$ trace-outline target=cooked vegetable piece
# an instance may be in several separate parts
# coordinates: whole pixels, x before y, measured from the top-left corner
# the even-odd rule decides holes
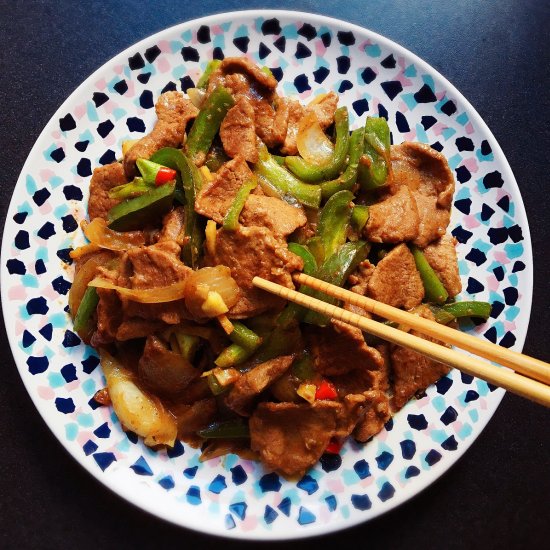
[[[128,183],[113,187],[108,192],[109,198],[113,199],[122,200],[139,196],[154,188],[154,185],[147,184],[142,177],[136,177],[134,180]]]
[[[83,232],[90,242],[97,245],[101,248],[116,251],[125,251],[132,248],[140,247],[145,245],[145,238],[142,231],[128,232],[118,232],[113,230],[108,227],[106,221],[101,218],[96,218],[88,223],[83,223]]]
[[[314,208],[318,208],[321,201],[321,188],[317,185],[309,185],[299,180],[292,174],[282,166],[278,164],[275,160],[269,153],[266,147],[262,144],[259,148],[259,161],[254,166],[254,172],[258,175],[266,180],[278,190],[282,199],[289,201],[285,198],[289,194],[302,204]]]
[[[291,368],[291,373],[298,378],[302,382],[308,381],[313,379],[315,375],[315,370],[314,366],[313,361],[310,355],[305,354],[299,359],[294,362]]]
[[[159,186],[176,179],[176,171],[173,169],[149,160],[140,158],[135,161],[145,183],[146,184],[152,186]]]
[[[326,164],[316,165],[309,162],[300,157],[294,156],[289,156],[285,158],[285,165],[299,178],[305,182],[314,183],[329,180],[338,176],[342,170],[345,163],[348,151],[349,135],[349,115],[346,107],[342,107],[337,109],[334,115],[336,134],[336,141],[333,155]]]
[[[357,181],[359,160],[363,153],[364,141],[364,128],[360,128],[353,131],[349,140],[348,165],[342,174],[335,179],[321,183],[322,195],[323,199],[327,199],[335,193],[342,190],[347,190],[352,191]]]
[[[79,334],[87,334],[90,332],[89,327],[91,319],[99,301],[99,297],[95,288],[91,287],[88,287],[83,296],[74,319],[74,329]]]
[[[199,436],[206,439],[215,438],[247,438],[250,436],[247,422],[243,419],[239,418],[210,424],[207,428],[202,429],[197,432]]]
[[[193,335],[185,333],[184,329],[174,330],[174,335],[176,339],[181,355],[189,361],[192,362],[195,356],[197,350],[199,346],[200,340],[198,336]]]
[[[116,290],[122,296],[136,302],[147,304],[165,303],[175,301],[184,298],[186,295],[187,280],[179,281],[167,286],[142,289],[133,289],[120,286],[100,277],[97,277],[89,283],[89,287],[103,288],[101,289]]]
[[[296,138],[296,144],[300,157],[309,164],[316,166],[321,166],[327,164],[332,158],[334,154],[334,145],[322,128],[315,112],[311,111],[303,116],[298,125],[298,132]],[[287,158],[296,158],[294,157],[283,157],[284,163]]]
[[[208,62],[204,71],[197,83],[196,87],[203,89],[207,88],[209,80],[211,75],[221,64],[221,60],[214,59]]]
[[[154,446],[163,444],[173,448],[177,434],[177,426],[175,418],[166,410],[160,401],[154,398],[139,388],[135,381],[135,377],[132,372],[123,367],[117,360],[102,348],[100,355],[102,369],[106,379],[110,398],[115,412],[122,425],[144,438],[144,443],[149,446]]]
[[[262,338],[243,324],[237,321],[233,321],[233,331],[229,334],[229,338],[236,344],[248,350],[254,351],[259,347],[262,342]]]
[[[338,395],[337,391],[332,383],[326,380],[322,380],[320,384],[317,386],[317,390],[315,394],[315,399],[324,400],[332,400],[337,399]]]
[[[222,146],[214,142],[206,158],[204,166],[206,166],[211,172],[215,172],[219,170],[225,162],[229,161],[230,157],[226,154]]]
[[[414,258],[416,266],[420,274],[425,290],[425,297],[427,301],[441,304],[445,303],[448,298],[448,293],[444,286],[433,269],[428,262],[420,249],[414,245],[409,245]]]
[[[341,245],[345,243],[348,230],[352,211],[351,202],[354,197],[352,192],[343,190],[331,196],[323,208],[321,212],[317,228],[317,234],[320,238],[323,246],[323,254],[324,258],[328,258],[338,250]]]
[[[239,217],[247,199],[251,192],[258,184],[257,179],[254,177],[242,185],[238,191],[231,205],[224,218],[222,226],[224,230],[232,231],[236,230],[239,224]]]
[[[230,268],[223,265],[219,265],[212,267],[205,267],[191,273],[186,281],[185,303],[191,314],[197,319],[211,317],[216,317],[221,314],[226,312],[237,303],[240,293],[239,288],[235,281],[232,277]]]
[[[362,205],[354,205],[351,216],[351,224],[354,229],[359,233],[360,233],[366,224],[369,218],[369,210],[368,206]]]
[[[108,223],[110,228],[116,231],[128,231],[143,228],[149,224],[155,224],[169,211],[173,203],[174,197],[175,181],[151,190],[140,196],[120,203],[111,208],[108,213]]]
[[[248,349],[236,343],[232,343],[221,352],[214,362],[219,368],[227,368],[236,366],[243,363],[254,354],[255,348]]]
[[[202,187],[203,179],[199,171],[193,163],[183,154],[181,150],[173,148],[163,148],[155,153],[151,158],[155,162],[179,171],[181,178],[185,200],[184,210],[185,212],[185,235],[189,237],[189,242],[183,247],[182,256],[184,262],[194,268],[198,266],[198,259],[202,248],[204,228],[194,208],[196,196]]]
[[[336,286],[342,286],[349,276],[356,268],[359,263],[365,259],[368,253],[368,245],[363,241],[347,242],[336,252],[330,256],[318,270],[315,275],[315,277]],[[308,310],[302,321],[311,324],[326,325],[329,321],[324,315]],[[336,303],[337,300],[319,291],[312,291],[307,293],[316,298],[332,304]]]
[[[440,306],[432,305],[430,308],[435,317],[436,321],[443,324],[447,324],[455,319],[465,317],[472,317],[481,318],[486,320],[489,318],[491,311],[491,304],[486,302],[478,301],[463,301],[461,302],[454,302]]]
[[[317,263],[315,258],[307,246],[301,244],[290,242],[288,245],[289,250],[295,254],[301,257],[304,262],[303,272],[306,274],[312,274],[317,268]]]
[[[391,170],[390,149],[391,144],[390,135],[390,131],[386,120],[382,117],[368,117],[365,125],[364,146],[364,152],[359,162],[358,175],[358,180],[361,186],[365,190],[373,190],[386,184],[388,176]]]
[[[214,138],[218,132],[222,121],[230,108],[234,105],[234,101],[229,91],[225,87],[218,87],[210,94],[195,120],[187,138],[186,147],[187,152],[191,160],[197,165],[202,165],[211,146]]]

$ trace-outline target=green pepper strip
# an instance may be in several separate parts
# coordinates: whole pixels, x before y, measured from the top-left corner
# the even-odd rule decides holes
[[[209,374],[206,379],[210,390],[214,396],[220,395],[225,392],[229,390],[229,386],[223,386],[219,383],[217,379],[213,374]]]
[[[223,229],[229,231],[235,231],[239,225],[239,217],[247,199],[251,192],[258,184],[257,178],[253,177],[242,185],[239,189],[234,199],[223,220]]]
[[[444,286],[433,269],[428,262],[423,253],[419,248],[413,245],[410,245],[411,252],[413,254],[416,266],[420,274],[425,290],[425,297],[428,302],[434,302],[442,305],[448,298],[448,293]]]
[[[214,362],[219,368],[229,368],[244,363],[254,353],[255,349],[247,349],[236,343],[232,343],[221,352]]]
[[[259,148],[259,160],[254,166],[254,172],[258,175],[266,180],[279,191],[284,199],[286,195],[290,195],[304,205],[314,208],[319,208],[321,200],[321,191],[320,186],[307,184],[299,180],[292,174],[278,163],[269,153],[266,147],[262,144]]]
[[[307,247],[298,243],[290,242],[288,245],[288,249],[293,253],[301,257],[304,263],[303,272],[307,274],[313,274],[317,269],[317,263],[315,257]]]
[[[362,241],[347,242],[336,252],[328,258],[315,274],[316,278],[337,286],[342,286],[349,276],[359,263],[365,259],[368,253],[368,244]],[[308,310],[302,321],[311,324],[316,324],[324,327],[329,321],[327,317],[321,314]],[[319,291],[310,291],[309,295],[331,304],[337,303],[336,299],[325,294]]]
[[[430,308],[434,314],[436,321],[442,324],[447,324],[455,319],[465,317],[475,317],[487,320],[489,318],[491,311],[491,304],[486,302],[478,301],[464,301],[445,304],[441,307],[433,305]]]
[[[116,205],[110,209],[107,215],[109,227],[116,231],[127,231],[141,229],[147,224],[157,222],[169,211],[172,206],[174,198],[175,181],[155,188],[136,198],[128,199]]]
[[[323,182],[321,185],[322,195],[323,199],[327,199],[335,193],[341,190],[352,190],[357,181],[359,159],[363,153],[364,141],[364,128],[360,128],[353,131],[349,140],[348,164],[344,172],[338,177],[330,181]]]
[[[291,367],[291,373],[301,381],[305,381],[310,380],[314,377],[315,373],[314,365],[311,356],[306,354],[294,362]]]
[[[245,420],[238,418],[240,419],[229,420],[221,422],[214,422],[207,427],[198,431],[197,434],[201,437],[205,439],[221,438],[225,439],[242,438],[246,438],[250,437],[248,424]]]
[[[204,89],[207,87],[211,75],[220,65],[222,61],[216,59],[208,62],[205,69],[203,73],[199,79],[196,85],[197,88]]]
[[[205,164],[211,172],[217,172],[225,162],[229,161],[230,157],[226,154],[221,145],[214,143],[211,148],[206,158]]]
[[[221,124],[228,110],[234,105],[234,101],[229,91],[223,87],[218,87],[210,94],[195,120],[187,138],[186,148],[189,156],[194,163],[199,165],[203,163],[214,138],[218,132]]]
[[[141,177],[136,177],[134,180],[128,183],[113,187],[107,192],[110,199],[123,200],[140,196],[150,190],[155,188],[157,186],[146,183]]]
[[[391,168],[390,153],[390,131],[386,120],[381,117],[368,117],[365,126],[364,154],[359,163],[358,174],[358,180],[361,186],[365,190],[373,190],[386,184],[388,175]]]
[[[184,208],[185,214],[185,235],[190,237],[189,242],[183,247],[182,254],[184,262],[194,268],[197,266],[199,255],[202,247],[204,232],[202,226],[199,222],[199,217],[194,209],[195,199],[203,184],[202,176],[196,166],[183,154],[181,150],[173,148],[163,148],[152,155],[151,160],[180,172],[185,200]],[[162,189],[163,185],[157,189]]]
[[[369,218],[369,210],[368,206],[362,205],[357,205],[353,207],[351,218],[351,224],[354,229],[359,233],[360,233],[366,224]]]
[[[243,324],[234,320],[233,325],[233,330],[230,334],[229,337],[233,343],[238,345],[247,350],[254,351],[262,344],[262,338]]]
[[[285,164],[285,159],[286,157],[278,155],[272,155],[273,158],[279,165],[284,166]]]
[[[349,115],[346,107],[341,107],[335,111],[334,118],[336,133],[336,138],[334,150],[331,158],[327,163],[320,165],[316,165],[309,162],[298,156],[287,156],[285,159],[286,166],[300,179],[305,182],[314,183],[329,180],[338,176],[342,170],[345,163],[348,151],[349,135]]]
[[[99,297],[95,287],[88,287],[83,296],[74,319],[74,330],[78,333],[86,329],[89,322],[96,308],[99,301]]]
[[[192,362],[198,347],[200,339],[196,336],[188,334],[181,330],[175,330],[174,333],[176,339],[182,356],[189,361]]]
[[[345,242],[349,227],[352,210],[351,202],[355,195],[350,191],[342,190],[331,196],[321,211],[317,228],[317,234],[320,238],[323,246],[324,260],[333,255]]]
[[[304,263],[303,273],[310,275],[313,275],[317,270],[317,262],[315,257],[307,246],[292,242],[288,244],[288,249],[293,253],[301,257]],[[305,314],[306,309],[290,301],[285,308],[277,318],[277,327],[275,330],[276,333],[277,328],[286,329],[295,321],[300,319]],[[298,291],[306,293],[309,287],[301,285]]]

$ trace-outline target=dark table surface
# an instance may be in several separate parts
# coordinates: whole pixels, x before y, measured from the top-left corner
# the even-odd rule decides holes
[[[137,2],[132,0],[44,2],[0,0],[0,152],[2,159],[0,217],[3,225],[11,193],[25,159],[44,125],[67,96],[92,72],[124,48],[168,26],[208,14],[256,7],[297,9],[341,18],[383,34],[415,52],[453,82],[482,115],[502,147],[520,185],[530,224],[535,262],[535,276],[532,317],[524,352],[550,360],[548,328],[550,324],[548,282],[550,241],[548,155],[550,148],[550,50],[547,39],[550,23],[550,4],[538,0],[478,2],[474,0],[324,1],[266,1],[249,3],[231,0]],[[413,500],[369,523],[319,539],[284,544],[304,548],[352,543],[369,548],[548,548],[550,537],[550,413],[541,407],[507,394],[492,421],[464,457],[445,475]],[[2,378],[0,390],[0,506],[0,548],[139,548],[154,545],[200,548],[222,543],[226,548],[255,547],[259,544],[215,539],[168,524],[126,503],[92,478],[63,449],[38,415],[19,378],[4,331],[0,331]]]

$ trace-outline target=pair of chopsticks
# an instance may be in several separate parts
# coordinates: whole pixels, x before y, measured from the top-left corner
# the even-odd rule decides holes
[[[550,407],[550,365],[542,361],[477,338],[446,326],[330,284],[302,273],[294,276],[295,281],[343,301],[357,306],[373,314],[407,326],[419,332],[455,346],[510,368],[513,372],[422,338],[362,316],[259,277],[254,277],[253,284],[257,287],[307,308],[332,318],[340,320],[387,341],[413,350],[433,359],[538,403]]]

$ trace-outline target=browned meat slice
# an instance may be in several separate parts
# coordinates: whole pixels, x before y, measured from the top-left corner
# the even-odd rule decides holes
[[[183,207],[177,207],[164,216],[162,229],[158,238],[158,242],[174,242],[180,247],[185,243],[184,230],[184,222],[185,220]]]
[[[246,75],[250,82],[267,90],[272,91],[277,87],[277,80],[271,75],[265,72],[256,64],[244,57],[228,57],[223,60],[218,70],[222,75],[227,75],[235,73],[238,73]]]
[[[335,111],[336,111],[338,102],[338,95],[334,92],[331,91],[325,95],[319,100],[315,100],[306,107],[306,111],[315,113],[319,122],[320,126],[324,129],[328,128],[333,123]]]
[[[416,267],[413,255],[405,244],[400,244],[390,251],[377,265],[368,283],[367,290],[370,297],[374,299],[396,307],[402,307],[409,309],[420,304],[424,296],[424,286]]]
[[[259,404],[251,417],[249,422],[251,441],[251,449],[259,453],[262,461],[268,468],[275,470],[287,476],[298,476],[302,475],[317,462],[327,446],[337,427],[337,418],[343,406],[339,403],[331,401],[317,401],[312,404],[277,403],[265,402]]]
[[[369,240],[373,242],[388,243],[398,243],[413,240],[418,236],[419,230],[420,220],[416,202],[409,188],[405,186],[401,186],[394,195],[390,195],[382,201],[369,207],[369,218],[365,227],[364,232]]]
[[[423,251],[428,262],[437,274],[451,297],[453,297],[460,293],[462,289],[458,266],[456,250],[456,240],[451,236],[447,234],[438,240],[427,246]]]
[[[220,127],[220,136],[224,149],[228,156],[233,158],[239,155],[248,162],[254,163],[258,161],[258,153],[256,141],[255,123],[254,118],[254,109],[249,100],[245,97],[241,97],[237,102],[227,113]]]
[[[269,229],[276,235],[286,236],[292,233],[299,227],[303,226],[307,221],[303,208],[290,205],[278,198],[274,197],[251,194],[248,198],[242,211],[240,217],[240,222],[246,226],[254,226],[265,227]]]
[[[127,286],[134,289],[147,289],[169,285],[187,278],[193,270],[183,264],[179,258],[179,246],[172,241],[166,241],[147,247],[132,249],[127,252],[126,276],[128,281]],[[145,304],[122,298],[121,300],[124,313],[124,320],[128,321],[135,317],[152,321],[157,320],[169,324],[176,324],[191,317],[186,307],[183,299],[170,302],[155,304]]]
[[[168,251],[163,245],[164,243],[150,246],[131,249],[127,251],[127,257],[134,273],[128,278],[132,289],[148,289],[157,287],[167,286],[173,283],[184,279],[191,273],[191,269],[183,264],[176,255]]]
[[[151,335],[147,337],[143,353],[139,361],[138,367],[139,377],[156,395],[167,396],[172,396],[178,394],[183,390],[194,380],[200,376],[200,371],[192,366],[180,353],[176,353],[169,350],[158,337]]]
[[[312,327],[307,329],[306,336],[308,346],[312,354],[316,371],[325,376],[334,376],[346,374],[356,369],[365,370],[377,370],[381,367],[382,359],[378,351],[365,343],[361,330],[340,321],[332,320],[332,326],[322,328]],[[361,391],[349,391],[348,393],[361,393]]]
[[[230,267],[232,276],[242,291],[239,301],[227,315],[232,318],[244,318],[254,316],[270,309],[283,307],[285,303],[282,299],[256,288],[252,284],[252,279],[256,275],[290,288],[294,288],[291,276],[292,271],[303,269],[303,260],[289,251],[285,240],[274,235],[269,229],[262,227],[246,227],[240,226],[236,231],[228,232],[221,229],[217,231],[216,246],[216,251],[213,256],[207,253],[205,257],[206,264],[212,266],[221,264]]]
[[[122,314],[121,303],[116,292],[109,290],[97,289],[99,300],[96,310],[97,318],[97,328],[91,338],[91,345],[97,347],[114,341],[119,326],[122,321]]]
[[[398,346],[391,345],[391,360],[393,372],[393,386],[394,393],[393,400],[393,404],[396,410],[401,408],[418,392],[425,389],[444,375],[449,372],[450,368],[446,365],[434,361],[412,350]],[[423,317],[433,320],[435,318],[429,309],[425,306],[419,314]],[[411,334],[441,344],[443,343],[424,335],[412,329]]]
[[[298,100],[289,100],[288,107],[288,115],[286,136],[285,136],[283,145],[281,149],[281,153],[288,155],[295,155],[298,153],[296,141],[300,121],[304,115],[305,111],[303,107]]]
[[[378,390],[371,390],[363,393],[366,399],[365,406],[365,412],[362,418],[357,424],[353,433],[353,437],[360,442],[365,442],[381,431],[385,424],[391,416],[391,411],[388,397],[384,391]]]
[[[391,152],[393,175],[391,189],[394,193],[400,186],[407,186],[413,194],[417,205],[420,223],[418,236],[414,239],[414,243],[421,247],[425,247],[432,241],[444,235],[450,219],[450,209],[455,186],[453,176],[449,168],[446,158],[428,145],[417,143],[406,142],[392,147]]]
[[[122,165],[117,162],[111,164],[95,168],[90,183],[90,192],[88,204],[88,215],[90,219],[99,218],[107,219],[107,212],[114,206],[120,202],[119,200],[111,199],[108,194],[109,190],[116,186],[124,184],[127,182]]]
[[[206,183],[200,192],[195,202],[195,210],[199,213],[216,221],[217,223],[222,224],[225,216],[241,186],[254,177],[245,160],[240,155],[225,163],[218,171],[212,181]]]
[[[272,383],[285,373],[293,362],[294,356],[286,356],[281,356],[258,365],[247,372],[238,379],[227,396],[225,401],[228,407],[237,413],[243,416],[250,416],[251,408],[256,397],[268,387]]]
[[[375,268],[375,266],[371,264],[369,260],[365,260],[359,264],[355,272],[348,277],[348,283],[351,285],[349,290],[360,295],[366,295],[367,291],[368,282]],[[342,308],[346,310],[368,318],[372,318],[372,316],[369,312],[358,306],[349,302],[345,302]]]
[[[198,115],[198,109],[179,92],[171,91],[161,94],[156,104],[155,108],[158,119],[152,131],[133,145],[124,158],[124,170],[129,179],[133,178],[137,172],[135,164],[138,157],[147,159],[155,152],[164,147],[180,147],[184,140],[187,123]]]
[[[275,109],[268,100],[254,100],[254,106],[256,125],[256,133],[261,140],[270,148],[278,147],[283,144],[287,133],[289,110],[288,101],[283,99],[278,99]]]
[[[148,319],[137,316],[128,316],[129,311],[133,314],[141,314],[145,316],[151,315],[152,308],[145,310],[133,310],[126,308],[124,312],[125,314],[120,324],[116,330],[115,340],[122,341],[132,340],[138,338],[145,338],[149,335],[164,329],[167,325],[160,320],[152,319]],[[155,307],[159,309],[157,304],[150,304]],[[118,307],[121,307],[119,302]]]
[[[207,427],[213,421],[217,411],[216,402],[214,398],[205,398],[188,405],[179,403],[170,407],[170,411],[176,418],[178,429],[178,438],[196,448],[200,447],[204,440],[197,435],[197,431]]]

